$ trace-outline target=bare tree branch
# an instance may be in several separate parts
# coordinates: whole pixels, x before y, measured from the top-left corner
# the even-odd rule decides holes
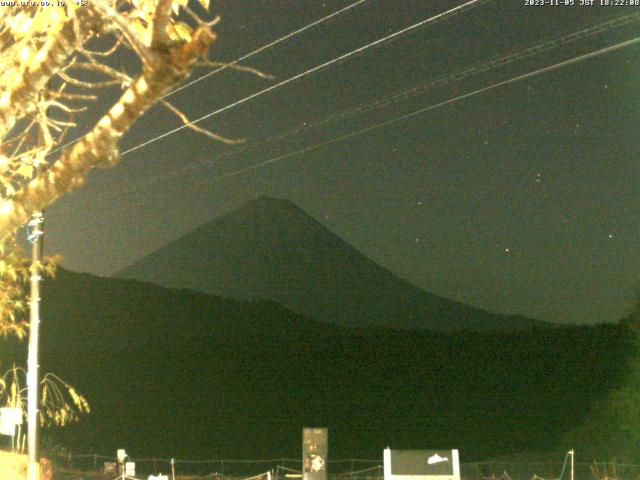
[[[38,176],[15,194],[12,198],[0,203],[0,239],[5,238],[26,221],[34,211],[41,210],[51,203],[62,194],[72,190],[82,184],[89,171],[98,166],[108,166],[116,164],[119,160],[117,152],[117,141],[146,110],[159,101],[164,94],[188,77],[198,60],[206,53],[216,36],[205,26],[201,26],[194,33],[190,42],[172,47],[163,52],[155,52],[161,57],[161,61],[155,63],[156,68],[146,69],[124,93],[88,134],[75,144],[63,150],[60,158],[49,169]]]
[[[237,64],[238,63],[228,63],[216,61],[206,60],[202,60],[202,61],[198,63],[198,66],[204,66],[218,68],[228,68],[234,70],[252,74],[260,78],[270,80],[274,80],[275,78],[273,75],[267,74],[260,71],[254,68]]]
[[[162,99],[161,102],[164,106],[181,119],[184,125],[188,128],[194,131],[209,137],[217,141],[230,145],[234,145],[244,143],[245,140],[239,139],[238,140],[230,139],[210,131],[202,128],[196,125],[191,123],[184,113],[170,103]]]
[[[18,60],[21,81],[17,82],[7,76],[0,81],[0,138],[4,138],[14,127],[17,120],[25,114],[34,103],[35,98],[45,87],[50,78],[61,70],[64,64],[75,49],[85,38],[78,38],[74,26],[76,22],[83,23],[87,38],[92,32],[91,24],[94,20],[88,15],[79,13],[76,17],[72,17],[60,25],[59,29],[51,34],[48,41],[34,54]]]
[[[164,49],[171,45],[171,40],[168,34],[167,29],[171,15],[172,0],[158,0],[157,6],[156,6],[152,28],[152,48],[157,49]]]
[[[108,3],[103,0],[92,0],[91,4],[111,22],[117,27],[133,50],[135,51],[146,66],[152,67],[156,61],[155,55],[143,42],[136,34],[133,30],[129,22]]]
[[[89,62],[78,62],[74,63],[73,68],[80,69],[97,72],[105,75],[117,80],[124,85],[129,85],[134,81],[131,77],[126,74],[108,66],[95,61],[91,61]]]
[[[99,89],[120,84],[120,82],[116,80],[100,81],[99,82],[95,81],[87,82],[89,81],[83,81],[75,78],[62,71],[58,72],[58,76],[62,79],[67,83],[74,86],[90,89]]]

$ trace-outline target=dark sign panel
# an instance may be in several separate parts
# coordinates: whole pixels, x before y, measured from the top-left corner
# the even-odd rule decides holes
[[[384,453],[384,460],[385,480],[459,480],[460,476],[458,450],[394,450],[386,449]]]
[[[453,475],[453,465],[451,451],[445,450],[391,450],[391,471],[392,475]]]
[[[327,469],[326,465],[328,450],[328,428],[303,428],[303,440],[302,444],[303,456],[303,480],[326,480],[327,476]]]

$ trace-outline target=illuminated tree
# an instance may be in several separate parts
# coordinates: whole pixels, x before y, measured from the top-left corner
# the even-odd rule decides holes
[[[112,166],[119,161],[118,140],[147,109],[158,103],[167,107],[187,124],[189,120],[176,108],[162,99],[165,94],[185,80],[197,65],[217,65],[207,59],[209,47],[216,38],[211,29],[216,20],[206,23],[196,11],[208,11],[208,0],[199,0],[199,4],[189,5],[187,0],[68,0],[61,6],[16,6],[3,9],[0,27],[0,179],[0,333],[24,335],[25,324],[19,321],[19,312],[24,306],[23,282],[29,270],[16,249],[15,232],[35,212],[42,210],[63,194],[81,185],[91,168]],[[122,91],[118,100],[106,111],[92,129],[76,142],[63,146],[64,135],[76,125],[78,116],[96,99],[96,89],[119,87]],[[119,49],[127,49],[139,59],[137,72],[124,72],[110,66],[108,60]],[[226,140],[209,132],[203,132],[218,139]],[[54,162],[48,162],[54,155],[58,156]]]
[[[80,414],[89,413],[90,409],[86,399],[71,386],[55,375],[48,372],[40,381],[40,394],[39,421],[42,426],[63,426],[78,420]],[[14,366],[0,378],[0,405],[4,407],[16,408],[25,413],[27,409],[26,380],[27,373],[24,369]]]

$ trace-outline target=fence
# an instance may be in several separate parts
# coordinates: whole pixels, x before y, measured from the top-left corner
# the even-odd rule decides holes
[[[571,480],[570,468],[563,461],[540,462],[501,462],[491,461],[489,462],[481,462],[461,464],[461,477],[465,480],[561,480]],[[640,465],[614,462],[575,462],[573,476],[575,480],[640,480]]]
[[[280,458],[257,460],[187,460],[160,458],[132,458],[136,465],[136,476],[145,480],[149,475],[166,474],[171,478],[174,471],[176,479],[191,478],[228,480],[245,479],[266,472],[271,472],[273,480],[283,480],[292,478],[301,473],[302,459]],[[116,457],[94,454],[92,455],[70,455],[56,458],[57,472],[63,472],[54,479],[72,480],[86,478],[101,478],[101,473],[105,462],[116,462]],[[379,479],[383,477],[383,470],[380,460],[357,459],[348,459],[344,460],[328,460],[327,465],[330,480],[352,480]]]
[[[228,459],[208,460],[181,460],[161,458],[134,458],[136,465],[136,478],[147,479],[148,475],[166,474],[171,479],[174,472],[176,480],[243,480],[265,472],[271,472],[273,480],[288,480],[299,478],[301,470],[301,459],[282,458],[258,460],[232,460]],[[531,462],[491,461],[466,463],[460,464],[462,480],[571,480],[571,471],[566,463],[560,460],[545,462]],[[68,456],[57,459],[54,471],[54,480],[102,480],[108,478],[101,474],[105,462],[115,462],[115,457],[94,454]],[[575,462],[573,473],[573,480],[640,480],[640,465],[624,463],[606,462]],[[328,480],[383,480],[382,460],[358,459],[328,460]]]

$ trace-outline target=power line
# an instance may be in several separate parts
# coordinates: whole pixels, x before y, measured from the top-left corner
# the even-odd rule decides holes
[[[294,135],[313,128],[357,115],[423,94],[437,88],[475,76],[488,71],[550,50],[629,23],[640,20],[640,12],[635,12],[631,14],[617,16],[581,29],[540,42],[532,46],[513,52],[497,56],[471,67],[465,68],[450,74],[444,75],[377,100],[362,103],[350,108],[329,115],[302,126],[298,126],[248,145],[244,145],[235,149],[201,161],[189,164],[144,180],[134,187],[129,187],[115,191],[111,190],[105,194],[97,195],[96,199],[107,198],[128,193],[143,186],[152,184],[159,180],[181,174],[188,170],[192,170],[206,164],[211,164],[219,160],[236,156],[245,152]]]
[[[498,56],[468,68],[463,69],[450,74],[444,75],[377,100],[363,103],[330,115],[310,123],[267,138],[260,141],[260,145],[284,138],[306,130],[338,120],[347,118],[397,102],[421,95],[436,88],[460,81],[535,55],[546,52],[554,48],[566,45],[590,36],[640,20],[640,12],[635,12],[631,14],[619,16],[561,36],[555,37],[518,51]],[[220,155],[218,158],[232,156],[243,152],[256,146],[247,145],[239,147],[235,151]],[[212,163],[214,160],[206,160],[201,163]]]
[[[161,98],[164,99],[205,79],[210,77],[258,54],[308,30],[335,17],[344,13],[360,5],[369,0],[359,0],[343,8],[325,16],[285,35],[246,54],[227,64],[220,67],[197,78],[174,89],[167,93]],[[79,141],[83,137],[81,136],[64,144],[52,150],[47,156],[57,152]]]
[[[403,121],[416,116],[495,89],[504,86],[518,82],[546,73],[589,59],[640,43],[640,36],[629,40],[597,50],[520,75],[490,85],[419,109],[367,127],[302,148],[292,152],[277,156],[250,166],[235,170],[197,184],[190,184],[190,187],[210,184],[223,179],[233,177],[249,171],[258,169],[271,164],[351,138],[355,137],[374,130]],[[149,202],[141,201],[134,203],[128,203],[129,209]]]
[[[428,18],[349,52],[291,77],[232,103],[211,112],[199,118],[168,131],[128,149],[120,153],[121,157],[180,131],[189,126],[215,116],[225,111],[233,108],[299,79],[347,59],[368,49],[376,46],[421,27],[427,24],[434,23],[454,15],[459,14],[468,9],[493,0],[472,0],[441,13]]]
[[[288,34],[245,55],[230,63],[197,78],[176,88],[162,97],[163,99],[175,93],[191,86],[211,76],[253,56],[261,52],[279,44],[311,28],[324,22],[349,10],[368,0],[359,0],[344,8],[326,16]]]
[[[257,169],[273,163],[335,143],[408,119],[429,111],[481,94],[499,87],[511,84],[585,60],[633,45],[640,42],[640,36],[636,38],[607,47],[549,66],[493,84],[483,88],[451,98],[442,102],[390,119],[356,131],[285,154],[281,155],[247,167],[223,174],[210,181],[215,181],[239,175],[248,171]]]

